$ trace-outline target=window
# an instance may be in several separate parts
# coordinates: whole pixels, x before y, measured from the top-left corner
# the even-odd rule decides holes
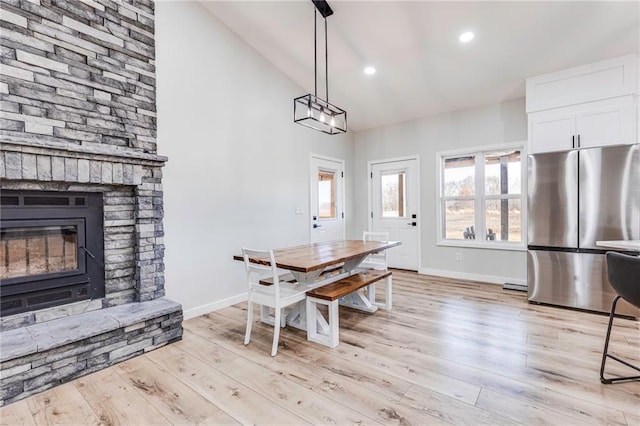
[[[516,148],[483,150],[476,152],[449,154],[439,154],[441,167],[440,174],[440,242],[458,245],[502,247],[512,246],[521,247],[523,241],[522,216],[523,199],[522,182],[523,177],[521,148]]]
[[[318,199],[319,219],[336,219],[336,187],[335,172],[320,170],[318,173]]]
[[[406,205],[406,195],[405,172],[386,172],[381,175],[380,183],[381,185],[381,199],[382,205],[381,207],[382,217],[397,218],[405,217]]]

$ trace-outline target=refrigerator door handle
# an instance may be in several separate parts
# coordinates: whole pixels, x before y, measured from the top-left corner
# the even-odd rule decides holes
[[[578,134],[577,137],[577,147],[580,148],[580,134]]]
[[[575,135],[572,135],[572,149],[575,149]]]

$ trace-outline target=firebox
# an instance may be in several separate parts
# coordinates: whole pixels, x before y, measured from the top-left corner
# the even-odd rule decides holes
[[[104,279],[103,204],[101,193],[15,191],[3,190],[0,197],[0,314],[4,316],[84,300],[104,297],[105,292]]]

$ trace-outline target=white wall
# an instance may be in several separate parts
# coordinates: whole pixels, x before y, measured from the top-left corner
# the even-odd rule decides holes
[[[169,158],[163,177],[165,196],[166,296],[182,304],[187,318],[240,300],[246,292],[243,265],[231,258],[244,246],[259,248],[287,246],[309,242],[309,162],[311,153],[345,159],[347,193],[353,193],[349,167],[353,160],[352,135],[329,136],[293,123],[293,98],[307,92],[286,77],[197,3],[197,2],[156,2],[156,33],[158,116],[158,151]],[[352,227],[348,219],[353,204],[347,198],[347,233],[352,236]],[[305,214],[294,215],[295,205],[304,205]]]
[[[524,98],[500,104],[424,118],[387,127],[356,133],[355,140],[354,170],[356,183],[354,200],[356,218],[354,229],[358,232],[368,227],[367,162],[380,159],[416,155],[420,156],[421,172],[421,272],[453,277],[473,279],[501,283],[507,282],[526,283],[526,252],[437,246],[436,159],[437,152],[469,147],[485,146],[511,142],[527,141],[527,125]],[[463,262],[456,262],[454,255],[458,252],[462,252]]]

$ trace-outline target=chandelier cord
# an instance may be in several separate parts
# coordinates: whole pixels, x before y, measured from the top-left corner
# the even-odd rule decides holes
[[[327,39],[328,41],[327,32],[327,20],[325,16],[324,20],[325,28],[325,78],[326,100],[327,104],[329,102],[328,91],[328,44]]]
[[[314,8],[314,94],[317,98],[317,28],[316,30],[317,24],[317,9]]]

